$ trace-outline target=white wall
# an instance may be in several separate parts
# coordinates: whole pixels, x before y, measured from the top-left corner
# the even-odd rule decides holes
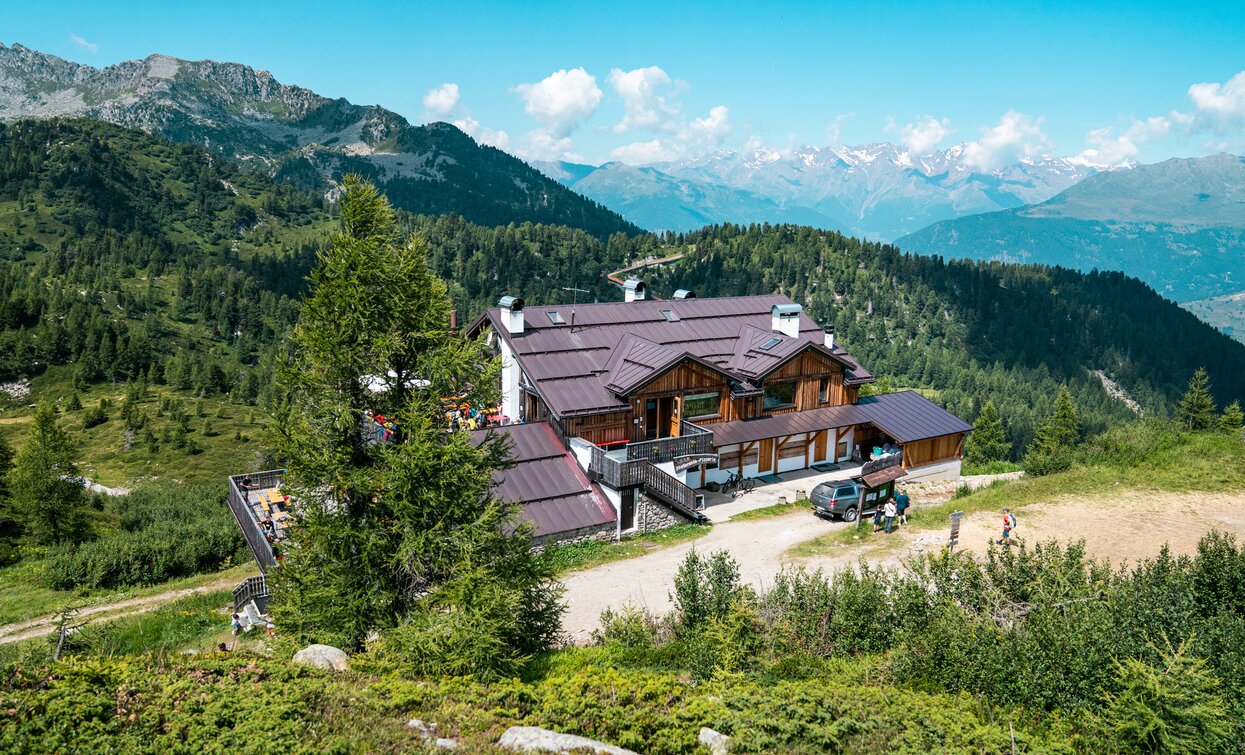
[[[795,457],[785,459],[777,458],[776,471],[780,473],[802,469],[807,466],[805,453]],[[793,444],[802,447],[807,440],[807,434],[800,434],[791,438],[788,442],[789,445]]]
[[[502,363],[501,380],[501,413],[512,421],[517,422],[521,420],[521,407],[520,384],[521,370],[508,341],[503,337],[499,336],[501,343],[501,359]]]
[[[961,461],[957,460],[943,461],[908,469],[905,481],[912,482],[922,482],[955,480],[961,476]]]

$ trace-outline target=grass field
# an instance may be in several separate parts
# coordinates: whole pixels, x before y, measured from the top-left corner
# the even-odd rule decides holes
[[[627,536],[618,542],[593,541],[564,545],[553,546],[543,551],[544,557],[550,560],[554,567],[555,573],[559,575],[588,568],[615,561],[636,557],[654,550],[697,539],[709,533],[711,526],[694,524],[682,524],[663,530]]]
[[[39,578],[40,560],[28,560],[0,570],[0,624],[18,623],[51,614],[70,606],[81,608],[95,607],[152,596],[179,590],[194,589],[217,583],[226,583],[231,586],[250,576],[258,575],[258,566],[250,562],[217,572],[201,574],[146,587],[121,590],[79,591],[56,591],[43,586]]]
[[[161,386],[152,386],[148,396],[138,401],[139,411],[148,415],[147,427],[158,440],[154,453],[143,440],[143,431],[134,432],[130,449],[125,451],[125,426],[119,415],[126,390],[125,385],[99,385],[78,394],[85,409],[74,412],[63,411],[73,393],[71,366],[56,366],[31,381],[32,398],[25,401],[8,400],[0,404],[0,430],[17,449],[24,444],[36,400],[50,401],[62,407],[61,424],[80,445],[81,472],[90,480],[112,487],[131,487],[142,480],[165,479],[188,484],[221,482],[228,476],[264,464],[267,415],[259,408],[239,405],[220,398],[195,399]],[[172,437],[176,425],[167,412],[160,416],[161,399],[180,401],[189,417],[187,439],[194,447],[178,448]],[[111,403],[108,421],[91,428],[83,428],[83,415],[105,398]]]

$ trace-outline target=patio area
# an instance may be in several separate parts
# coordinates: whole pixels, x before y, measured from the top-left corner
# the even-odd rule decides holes
[[[705,508],[702,513],[712,522],[721,523],[740,513],[777,504],[780,498],[785,497],[788,503],[806,496],[817,484],[850,479],[860,473],[861,464],[845,461],[836,470],[824,472],[810,468],[780,473],[778,482],[762,483],[750,492],[734,497],[704,490]]]

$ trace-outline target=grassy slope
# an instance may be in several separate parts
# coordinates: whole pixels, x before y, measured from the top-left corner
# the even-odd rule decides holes
[[[1178,433],[1157,422],[1141,422],[1112,431],[1088,444],[1078,455],[1083,460],[1068,471],[1046,476],[997,483],[937,505],[917,508],[909,516],[911,529],[944,530],[953,511],[971,512],[1022,507],[1029,504],[1119,491],[1140,490],[1172,492],[1232,492],[1245,490],[1245,445],[1237,435],[1222,433]],[[859,544],[872,538],[871,524],[866,522],[858,528],[843,529],[797,545],[789,553],[797,558],[841,553],[838,544]]]

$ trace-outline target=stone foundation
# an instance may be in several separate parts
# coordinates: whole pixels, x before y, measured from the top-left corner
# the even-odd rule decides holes
[[[659,530],[691,522],[692,520],[638,490],[635,494],[636,510],[636,532],[644,532]]]
[[[553,545],[562,545],[593,541],[613,542],[616,538],[616,523],[610,522],[605,524],[550,534],[542,537],[533,538],[533,546],[538,549]]]

